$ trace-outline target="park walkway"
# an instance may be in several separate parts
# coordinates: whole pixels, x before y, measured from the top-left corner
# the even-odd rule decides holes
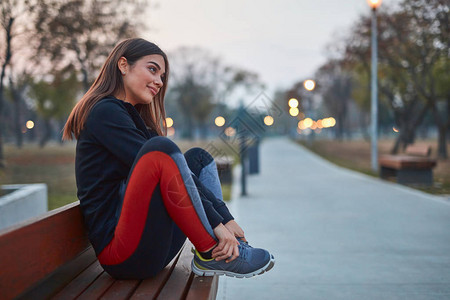
[[[274,269],[263,275],[248,279],[221,277],[217,299],[370,299],[450,299],[450,202],[442,197],[428,195],[390,182],[386,182],[338,167],[324,160],[285,138],[264,139],[260,149],[260,174],[248,177],[248,197],[239,196],[240,191],[239,178],[234,177],[233,198],[229,206],[253,246],[267,248],[274,254],[276,261]]]

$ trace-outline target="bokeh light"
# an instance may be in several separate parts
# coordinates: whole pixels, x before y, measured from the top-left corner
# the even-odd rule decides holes
[[[34,128],[35,125],[33,121],[32,120],[28,120],[26,123],[26,127],[27,129],[31,129]]]
[[[313,120],[311,118],[307,118],[303,120],[304,122],[305,129],[306,128],[310,128],[313,124]]]
[[[299,103],[297,99],[293,98],[291,98],[288,103],[288,104],[290,108],[294,108],[298,107]]]
[[[382,0],[367,0],[367,2],[371,8],[375,8],[375,9],[379,7],[381,4]]]
[[[309,80],[305,80],[304,82],[304,86],[306,90],[310,91],[314,90],[316,84],[314,83],[316,82],[310,79]]]
[[[175,129],[173,127],[169,127],[167,130],[167,136],[174,136],[175,134]]]
[[[330,127],[334,127],[336,124],[336,120],[332,117],[328,118],[330,119],[330,124],[331,122]]]
[[[225,134],[226,136],[231,137],[235,135],[236,134],[236,130],[234,128],[230,127],[229,127],[225,129]]]
[[[290,115],[295,117],[296,116],[299,114],[299,109],[296,107],[291,107],[289,111]]]
[[[225,122],[225,118],[221,116],[219,116],[215,118],[215,125],[219,127],[220,127],[224,126]]]
[[[336,120],[332,117],[328,117],[330,118],[324,118],[322,121],[323,128],[325,128],[334,127],[336,124]]]
[[[166,119],[166,126],[169,128],[173,126],[174,122],[172,118],[168,117]]]
[[[264,122],[266,126],[270,126],[273,125],[274,121],[273,117],[268,115],[268,117],[267,115],[264,119]]]
[[[319,129],[323,128],[322,120],[320,119],[316,122],[317,124],[317,128],[319,128]]]
[[[302,120],[298,122],[298,129],[303,130],[304,130],[308,127],[305,126],[304,120]]]
[[[393,131],[397,133],[400,131],[395,127],[393,127]]]

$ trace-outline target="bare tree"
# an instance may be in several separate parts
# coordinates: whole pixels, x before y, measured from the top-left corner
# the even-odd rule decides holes
[[[43,0],[38,8],[36,27],[37,31],[39,60],[42,62],[44,56],[53,69],[62,69],[68,64],[73,64],[82,75],[82,80],[84,91],[88,89],[96,74],[109,52],[117,42],[123,39],[135,36],[138,27],[145,28],[140,20],[147,1],[94,0],[68,0],[64,1],[50,0]]]
[[[30,88],[29,95],[36,103],[37,110],[39,114],[43,119],[45,128],[43,136],[39,143],[43,148],[52,136],[52,131],[51,120],[54,119],[58,120],[61,119],[66,118],[75,102],[79,87],[79,82],[77,78],[75,70],[72,66],[69,66],[60,71],[56,71],[51,75],[52,79],[47,81],[43,79],[36,82],[31,83]]]
[[[398,151],[399,146],[413,142],[416,129],[422,122],[427,112],[431,110],[436,124],[439,130],[438,155],[443,158],[447,157],[445,142],[446,131],[448,127],[449,117],[439,113],[439,102],[448,101],[448,91],[442,81],[446,79],[436,75],[448,65],[449,58],[448,41],[448,7],[443,0],[424,1],[420,0],[404,0],[399,11],[389,11],[385,10],[378,14],[379,22],[379,63],[380,67],[379,78],[380,93],[389,100],[401,131],[392,152]],[[362,65],[366,73],[370,72],[369,60],[370,50],[370,21],[369,17],[363,17],[355,26],[347,42],[346,59],[354,68]]]
[[[353,78],[349,72],[342,68],[340,61],[330,61],[323,65],[316,73],[315,79],[320,83],[320,89],[318,90],[322,95],[324,104],[329,113],[331,113],[336,119],[336,136],[338,139],[342,139],[347,131],[347,116],[349,108],[349,103],[353,100],[351,99],[352,89],[352,84]]]
[[[25,18],[31,19],[30,15],[35,5],[34,1],[6,0],[2,0],[0,3],[0,52],[1,50],[0,59],[1,64],[0,79],[0,116],[2,114],[5,98],[4,92],[5,90],[5,82],[9,65],[10,67],[16,49],[14,45],[18,37],[29,29],[28,23],[24,22]],[[0,117],[0,168],[5,167],[3,148],[3,132],[4,124],[2,124],[2,118]],[[10,74],[10,78],[12,78],[13,74]]]
[[[177,101],[179,105],[182,109],[180,111],[183,115],[186,126],[188,139],[193,137],[193,130],[197,125],[201,129],[205,128],[205,123],[213,110],[216,104],[224,104],[232,92],[238,88],[250,89],[253,87],[260,85],[257,75],[249,71],[240,68],[223,65],[219,58],[211,56],[205,49],[195,48],[183,47],[178,49],[170,55],[172,79],[171,79],[168,101]],[[203,138],[205,134],[205,130],[201,130]]]

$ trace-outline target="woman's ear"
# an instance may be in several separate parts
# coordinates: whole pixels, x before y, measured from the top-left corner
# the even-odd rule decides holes
[[[127,59],[125,57],[121,57],[118,62],[118,67],[120,71],[123,74],[121,75],[126,75],[126,74],[128,70],[128,66]]]

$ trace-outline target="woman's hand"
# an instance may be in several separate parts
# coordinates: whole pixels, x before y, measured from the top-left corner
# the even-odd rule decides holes
[[[214,249],[212,253],[212,257],[218,261],[225,259],[227,263],[232,261],[239,256],[238,244],[239,244],[235,237],[223,224],[219,224],[218,226],[213,229],[214,233],[219,240],[218,245]]]
[[[240,226],[233,220],[231,220],[225,224],[225,226],[230,232],[232,234],[236,237],[238,237],[242,239],[243,241],[247,242],[244,232]]]

